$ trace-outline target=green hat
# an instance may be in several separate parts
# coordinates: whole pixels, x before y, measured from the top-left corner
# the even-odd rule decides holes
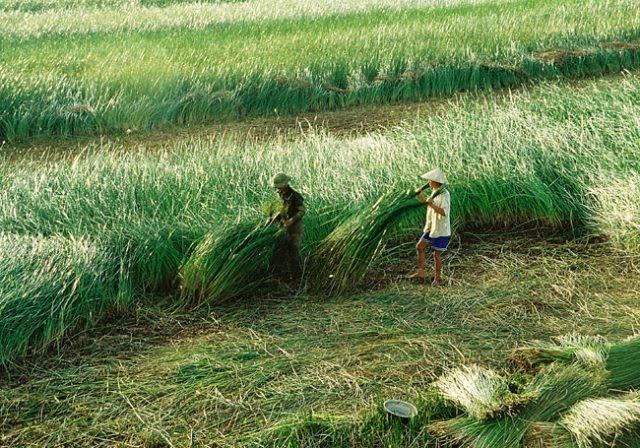
[[[283,173],[278,173],[273,176],[272,180],[272,184],[274,188],[281,188],[289,184],[291,178],[287,175]]]

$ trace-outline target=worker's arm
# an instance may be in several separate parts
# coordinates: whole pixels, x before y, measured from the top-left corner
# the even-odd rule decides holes
[[[305,207],[304,202],[301,201],[300,206],[299,204],[298,210],[293,216],[284,222],[284,226],[288,227],[301,220],[304,215],[306,210]]]
[[[428,207],[428,200],[424,193],[424,192],[422,189],[418,191],[417,196],[418,200],[419,200],[425,204],[425,207]]]
[[[427,201],[427,206],[431,208],[438,214],[442,216],[446,216],[446,211],[442,208],[434,204],[433,199],[431,199]]]

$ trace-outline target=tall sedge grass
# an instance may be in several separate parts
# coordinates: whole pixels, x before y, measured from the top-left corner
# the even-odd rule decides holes
[[[59,236],[46,237],[0,234],[0,277],[2,281],[0,288],[0,362],[4,363],[15,356],[45,347],[52,341],[59,341],[69,330],[90,326],[100,319],[107,312],[121,310],[131,303],[132,297],[131,292],[123,287],[118,268],[118,260],[111,258],[105,248],[87,239],[66,238]]]
[[[217,253],[223,241],[227,248],[237,247],[260,214],[263,204],[278,200],[268,181],[274,172],[283,170],[294,175],[293,186],[304,194],[307,206],[302,256],[316,260],[327,254],[326,247],[333,248],[339,276],[357,281],[379,248],[417,237],[424,223],[424,211],[415,199],[416,213],[390,215],[392,202],[404,200],[397,193],[417,188],[418,175],[438,166],[449,175],[453,220],[459,230],[479,228],[500,230],[514,227],[567,228],[578,234],[591,233],[611,238],[614,244],[624,243],[606,232],[612,204],[625,202],[593,193],[606,188],[601,179],[633,179],[640,170],[640,129],[632,117],[640,116],[640,80],[631,76],[619,80],[590,82],[575,91],[562,86],[544,85],[527,92],[515,93],[500,100],[451,102],[448,113],[405,124],[389,132],[342,139],[316,134],[288,143],[193,140],[152,154],[141,151],[123,152],[117,144],[93,149],[73,158],[15,163],[8,159],[0,161],[0,231],[17,237],[53,239],[64,253],[83,240],[95,245],[98,274],[108,268],[110,282],[78,283],[87,287],[79,297],[99,314],[103,303],[94,301],[112,284],[110,291],[131,291],[148,296],[177,293],[181,271],[186,291],[179,303],[200,303],[204,300],[251,292],[264,280],[250,256],[236,257],[233,270],[221,265]],[[64,302],[66,285],[34,274],[38,266],[16,264],[21,284],[9,279],[9,273],[0,277],[2,292],[1,308],[29,290],[47,291],[41,304]],[[39,338],[42,344],[59,340],[84,318],[69,317],[57,332],[44,331],[48,319],[58,321],[53,307],[38,315],[43,325],[10,332],[22,348]],[[218,268],[224,273],[215,293],[201,295]],[[636,229],[632,220],[616,223],[631,239]],[[342,252],[346,248],[363,261],[352,266]],[[622,187],[607,192],[625,199],[628,192]],[[358,246],[343,246],[344,237],[361,240]],[[2,362],[22,351],[7,348]],[[260,254],[266,255],[271,236],[266,235]],[[324,264],[310,264],[312,275],[322,271]],[[12,260],[11,249],[7,247],[2,258]]]
[[[640,16],[633,0],[555,2],[548,0],[485,2],[448,2],[406,1],[393,7],[389,1],[378,0],[368,9],[364,1],[321,3],[279,0],[225,4],[183,4],[162,8],[114,8],[51,10],[40,13],[0,12],[0,37],[4,41],[0,62],[0,140],[16,141],[42,135],[135,131],[170,124],[202,123],[256,115],[277,115],[449,95],[454,92],[483,88],[499,88],[562,76],[575,77],[615,71],[639,66],[637,42]]]
[[[278,242],[283,236],[283,232],[273,226],[256,226],[249,224],[241,224],[223,232],[206,235],[198,244],[181,269],[181,296],[186,303],[196,302],[219,303],[254,291],[270,277],[271,259]]]
[[[320,4],[302,2],[298,0],[265,0],[257,1],[235,0],[52,0],[3,0],[0,4],[0,11],[5,11],[1,18],[21,22],[20,31],[14,30],[13,36],[24,38],[63,33],[70,34],[93,32],[142,31],[176,28],[198,29],[217,24],[303,18],[317,18],[383,9],[390,10],[479,4],[486,3],[491,0],[373,0],[327,1]],[[126,17],[122,17],[123,12],[127,13]]]

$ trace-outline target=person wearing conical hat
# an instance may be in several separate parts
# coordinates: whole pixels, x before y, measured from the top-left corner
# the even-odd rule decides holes
[[[272,222],[277,222],[286,228],[286,234],[284,242],[284,249],[287,260],[288,270],[288,280],[292,281],[300,279],[302,271],[302,265],[300,255],[300,247],[303,230],[303,217],[305,213],[305,208],[304,199],[301,194],[296,191],[290,186],[291,178],[284,173],[276,173],[272,179],[272,187],[276,189],[282,201],[282,211],[272,218]]]
[[[408,277],[423,282],[425,281],[425,251],[430,246],[434,251],[434,274],[432,286],[443,286],[441,274],[442,267],[441,254],[447,250],[451,234],[450,213],[450,205],[451,201],[450,194],[445,187],[447,180],[443,172],[437,168],[421,176],[427,181],[432,191],[428,198],[422,189],[418,191],[418,199],[424,203],[427,209],[426,220],[422,235],[416,245],[418,267],[416,272]]]

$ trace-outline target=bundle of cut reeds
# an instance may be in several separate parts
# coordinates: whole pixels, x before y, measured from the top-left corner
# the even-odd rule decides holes
[[[252,293],[270,277],[270,263],[274,248],[283,232],[274,226],[254,225],[247,223],[237,225],[220,234],[219,232],[207,235],[200,241],[187,261],[181,268],[181,296],[185,303],[220,303],[235,297]]]

